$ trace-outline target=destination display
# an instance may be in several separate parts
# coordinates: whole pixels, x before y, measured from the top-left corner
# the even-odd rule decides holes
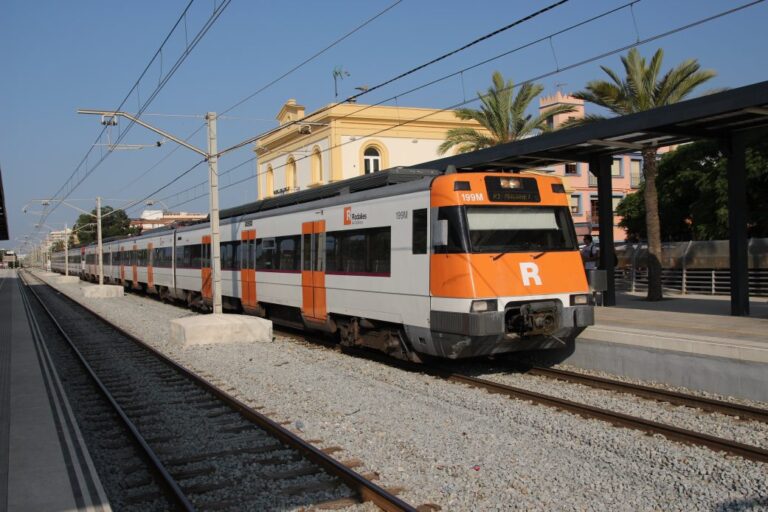
[[[513,177],[485,176],[485,183],[489,200],[493,202],[541,202],[537,181],[533,178]]]

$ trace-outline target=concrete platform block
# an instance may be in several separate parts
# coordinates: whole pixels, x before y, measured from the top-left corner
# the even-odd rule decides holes
[[[272,321],[252,316],[231,314],[214,315],[210,314],[187,317],[171,320],[171,342],[186,346],[227,343],[258,342],[272,342]]]
[[[89,298],[109,298],[122,297],[124,294],[124,290],[122,286],[112,285],[95,285],[93,286],[83,287],[82,289],[84,297]]]
[[[61,284],[67,284],[76,283],[80,281],[79,277],[77,276],[71,276],[73,275],[67,276],[59,275],[57,276],[52,279],[54,283]]]

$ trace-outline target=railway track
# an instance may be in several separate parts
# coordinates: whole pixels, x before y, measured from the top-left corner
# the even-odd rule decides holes
[[[409,371],[426,373],[445,380],[462,384],[518,399],[567,411],[586,418],[599,419],[620,427],[629,428],[652,434],[659,434],[669,439],[693,445],[697,445],[760,462],[768,462],[768,450],[758,447],[634,416],[520,388],[456,372],[452,369],[442,365],[424,365],[395,360],[384,355],[363,350],[345,349],[349,354],[365,357]],[[582,383],[628,393],[647,398],[700,408],[714,412],[764,421],[768,415],[764,410],[662,390],[645,386],[638,386],[600,378],[594,380],[586,378],[581,374],[575,374],[569,381]],[[566,372],[538,368],[528,371],[533,375],[539,375],[566,380],[572,372]]]
[[[719,400],[711,399],[643,385],[599,377],[561,369],[533,367],[525,372],[529,375],[539,376],[589,386],[594,388],[626,393],[640,397],[703,410],[735,417],[768,423],[768,410]]]
[[[740,456],[746,459],[768,463],[768,451],[762,448],[733,441],[653,421],[552,396],[475,377],[455,373],[439,369],[434,369],[429,372],[444,379],[487,390],[491,393],[501,394],[511,397],[564,410],[584,417],[602,420],[621,427],[630,428],[652,434],[659,434],[669,439],[695,445],[704,446],[713,450]]]
[[[178,510],[258,510],[297,507],[340,507],[369,500],[386,511],[416,511],[412,506],[258,412],[177,364],[88,309],[47,286],[29,286],[30,274],[25,274],[26,286],[62,337],[66,339],[148,460]]]

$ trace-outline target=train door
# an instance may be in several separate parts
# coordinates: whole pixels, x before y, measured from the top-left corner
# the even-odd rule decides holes
[[[325,221],[314,221],[302,223],[302,312],[304,317],[310,321],[325,322],[327,317],[325,279]]]
[[[147,285],[148,283],[147,291],[152,292],[154,291],[153,266],[152,256],[153,248],[153,243],[149,242],[147,246],[147,256],[146,260],[147,270]]]
[[[121,284],[125,284],[125,267],[126,257],[122,245],[119,248],[119,259],[120,265],[119,272]]]
[[[241,234],[240,254],[241,294],[241,304],[246,311],[256,309],[257,304],[255,274],[255,252],[256,234],[255,230],[244,230]]]
[[[133,247],[131,259],[132,271],[132,288],[138,288],[138,256],[137,245],[135,243]]]
[[[211,239],[210,235],[205,235],[202,237],[201,270],[201,275],[202,281],[201,290],[201,294],[204,300],[208,301],[212,301],[212,283],[211,260]]]

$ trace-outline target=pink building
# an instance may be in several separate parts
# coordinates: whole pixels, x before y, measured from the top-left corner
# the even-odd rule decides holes
[[[563,176],[566,190],[570,195],[571,211],[577,233],[580,237],[585,234],[598,235],[597,178],[588,172],[588,163],[575,162],[567,164],[552,166],[549,170],[559,176]],[[612,200],[614,212],[619,202],[627,195],[636,192],[642,180],[642,157],[639,152],[615,156],[612,165],[613,188]],[[584,118],[584,102],[559,91],[554,95],[540,98],[540,111],[559,104],[568,104],[575,108],[574,112],[554,116],[550,122],[552,127],[557,127],[568,120]],[[617,226],[621,217],[614,217],[614,240],[618,242],[626,240],[626,232]]]

